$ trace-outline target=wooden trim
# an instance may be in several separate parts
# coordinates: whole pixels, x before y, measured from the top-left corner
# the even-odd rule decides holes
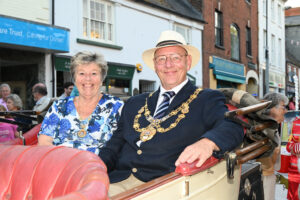
[[[148,182],[136,187],[119,194],[116,195],[110,198],[112,200],[126,200],[131,199],[147,192],[152,190],[156,188],[172,181],[181,177],[183,176],[179,174],[174,172],[172,172],[164,176],[160,177]]]

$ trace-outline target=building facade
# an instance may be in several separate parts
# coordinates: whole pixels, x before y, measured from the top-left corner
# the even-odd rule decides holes
[[[55,90],[52,77],[53,71],[52,57],[53,53],[64,52],[69,52],[69,30],[63,27],[59,27],[52,25],[52,20],[51,16],[52,10],[52,3],[48,0],[32,0],[31,2],[19,0],[12,1],[8,0],[2,0],[0,3],[0,83],[6,82],[12,87],[12,92],[17,94],[22,98],[25,109],[31,109],[34,103],[32,97],[31,89],[34,84],[38,82],[43,82],[46,84],[48,91],[48,96],[55,96]]]
[[[207,22],[204,27],[203,42],[203,86],[215,89],[215,88],[230,87],[246,90],[252,94],[256,94],[258,91],[258,54],[257,31],[258,27],[257,10],[257,1],[255,0],[250,1],[244,0],[204,0],[203,2],[202,9],[205,21]]]
[[[285,10],[285,29],[286,59],[286,94],[289,98],[295,96],[298,100],[299,98],[299,77],[300,69],[299,71],[300,63],[300,57],[299,59],[300,51],[300,7],[296,8],[289,8]]]
[[[287,0],[263,0],[258,2],[259,30],[258,29],[259,55],[259,75],[260,79],[259,84],[265,87],[260,87],[260,98],[267,92],[277,92],[285,94],[285,87],[286,89],[285,80],[285,38],[284,15],[284,4]]]
[[[202,52],[202,34],[204,21],[201,12],[193,8],[192,4],[188,0],[178,1],[140,0],[136,1],[120,0],[66,0],[62,1],[55,1],[55,25],[66,27],[70,29],[70,51],[66,53],[55,54],[56,70],[57,80],[64,80],[68,75],[68,65],[71,56],[80,51],[85,51],[85,50],[102,53],[108,62],[108,75],[102,88],[103,91],[118,96],[129,96],[140,93],[153,91],[157,89],[160,82],[154,71],[147,67],[142,60],[142,52],[147,49],[155,47],[158,38],[161,32],[165,30],[175,30],[183,34],[188,43],[195,46]],[[189,73],[189,78],[198,86],[202,86],[202,59]]]

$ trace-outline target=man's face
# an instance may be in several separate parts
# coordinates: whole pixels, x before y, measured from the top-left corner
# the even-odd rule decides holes
[[[5,99],[9,94],[10,96],[10,89],[7,87],[2,87],[0,91],[1,95],[1,97]]]
[[[184,48],[177,46],[169,46],[171,47],[166,47],[158,49],[155,53],[153,61],[155,70],[159,78],[164,89],[169,90],[175,87],[181,83],[186,80],[187,71],[191,69],[191,63],[192,59],[190,55],[187,55],[187,53]]]
[[[71,93],[74,87],[72,84],[71,87],[70,85],[67,89],[66,87],[65,90],[66,96],[70,96]]]
[[[284,121],[284,116],[287,111],[286,107],[285,106],[283,101],[281,102],[280,103],[280,104],[274,107],[270,110],[270,116],[276,121],[278,122],[276,123],[280,123]]]

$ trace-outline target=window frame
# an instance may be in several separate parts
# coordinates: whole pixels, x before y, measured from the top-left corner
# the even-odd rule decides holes
[[[221,12],[217,10],[215,10],[215,45],[220,47],[224,47],[224,42],[223,21],[223,16],[222,12]]]
[[[251,28],[247,26],[246,27],[246,55],[251,57],[252,55],[252,41]]]
[[[173,30],[181,34],[184,38],[187,44],[191,44],[192,40],[191,39],[191,28],[187,26],[182,25],[177,23],[174,23],[173,26]],[[184,30],[184,32],[178,30],[178,28]]]
[[[231,47],[231,59],[233,60],[240,61],[241,57],[240,52],[240,30],[236,23],[235,25],[234,23],[230,25],[230,31]],[[237,33],[237,38],[236,36],[237,41],[236,42],[237,46],[235,45],[233,45],[233,40],[232,27],[235,28],[235,29]],[[238,48],[237,49],[236,53],[238,57],[239,58],[235,57],[235,51],[233,51],[235,46],[236,47]]]
[[[114,44],[115,40],[114,38],[115,32],[115,25],[114,16],[115,8],[114,3],[103,0],[82,0],[83,5],[82,8],[82,37],[86,39],[101,42],[107,43]],[[94,5],[93,9],[92,7],[92,2]]]

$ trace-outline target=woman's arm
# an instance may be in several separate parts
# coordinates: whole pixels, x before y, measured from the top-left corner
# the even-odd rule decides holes
[[[40,136],[39,134],[38,141],[38,145],[46,145],[50,146],[48,145],[53,145],[53,138],[49,136],[41,134]]]

